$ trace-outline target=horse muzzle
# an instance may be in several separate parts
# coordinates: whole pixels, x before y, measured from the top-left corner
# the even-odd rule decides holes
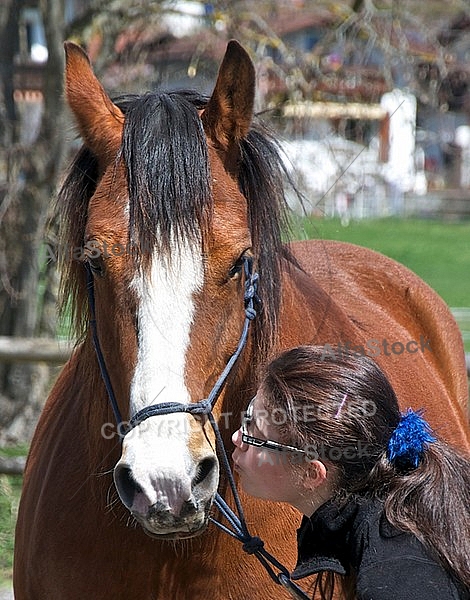
[[[141,515],[133,514],[134,517],[148,535],[161,539],[177,540],[178,539],[185,539],[197,536],[204,532],[207,526],[210,509],[212,502],[207,502],[204,507],[200,507],[189,501],[184,503],[180,515],[176,517],[168,510],[163,506],[158,503],[150,508],[147,515],[143,518]]]
[[[148,534],[162,538],[177,539],[193,537],[203,532],[207,525],[210,510],[217,489],[219,473],[216,455],[209,455],[186,468],[180,462],[180,467],[154,464],[149,469],[149,464],[132,464],[120,459],[114,470],[114,480],[120,499],[136,520]]]

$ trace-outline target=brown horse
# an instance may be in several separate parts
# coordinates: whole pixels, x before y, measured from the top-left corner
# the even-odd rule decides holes
[[[84,51],[67,42],[66,95],[84,141],[58,198],[63,227],[63,283],[82,339],[58,379],[39,422],[28,459],[17,525],[14,580],[16,600],[150,599],[169,600],[287,598],[286,592],[271,581],[254,557],[243,553],[239,544],[209,522],[215,493],[227,494],[227,479],[220,474],[214,436],[207,417],[182,412],[155,416],[137,424],[122,440],[111,410],[93,346],[86,274],[92,273],[97,335],[120,414],[127,420],[148,405],[171,402],[188,405],[205,399],[237,346],[244,321],[244,260],[250,256],[259,275],[259,304],[244,351],[232,371],[214,409],[227,445],[256,386],[258,366],[276,351],[302,343],[324,344],[326,353],[348,345],[374,356],[394,384],[403,407],[426,408],[426,417],[442,437],[461,447],[468,447],[466,371],[461,336],[445,304],[426,284],[404,267],[372,251],[347,244],[315,241],[282,245],[281,234],[285,216],[282,168],[274,141],[252,120],[256,77],[248,54],[235,42],[230,41],[210,100],[189,92],[153,93],[111,101],[94,75]],[[294,565],[296,513],[284,507],[243,497],[248,525],[289,568]]]

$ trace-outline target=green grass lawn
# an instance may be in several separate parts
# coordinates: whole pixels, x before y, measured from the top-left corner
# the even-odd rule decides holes
[[[297,218],[292,226],[294,239],[329,239],[348,242],[370,248],[386,255],[405,265],[418,275],[439,294],[451,308],[470,307],[470,222],[449,223],[431,220],[385,218],[381,219],[350,221],[348,225],[342,225],[339,219]],[[466,352],[470,352],[470,311],[453,311],[463,334]]]
[[[456,223],[445,223],[437,221],[408,219],[404,220],[390,218],[373,220],[351,221],[348,226],[343,226],[338,219],[311,219],[300,220],[294,227],[294,235],[298,238],[306,238],[329,239],[350,242],[376,250],[400,262],[416,273],[434,289],[452,307],[470,307],[470,222]]]

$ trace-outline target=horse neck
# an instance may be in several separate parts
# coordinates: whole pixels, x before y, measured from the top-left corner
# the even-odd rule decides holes
[[[282,298],[279,316],[279,324],[277,345],[273,353],[275,354],[284,349],[302,344],[319,344],[327,342],[334,343],[338,342],[342,339],[353,339],[358,336],[358,331],[342,307],[340,307],[329,293],[321,287],[314,277],[303,270],[299,265],[285,260],[283,264],[282,277]]]

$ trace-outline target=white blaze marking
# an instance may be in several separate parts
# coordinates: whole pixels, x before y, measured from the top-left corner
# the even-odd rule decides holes
[[[139,274],[133,283],[138,299],[138,341],[137,362],[130,393],[130,416],[149,405],[166,402],[189,403],[190,397],[184,382],[185,359],[194,312],[193,295],[201,287],[203,280],[203,266],[199,248],[181,245],[171,263],[167,264],[154,255],[148,279]],[[182,502],[191,496],[192,461],[188,451],[189,428],[187,415],[175,413],[169,415],[150,418],[130,432],[124,441],[122,459],[132,467],[134,477],[151,502],[163,502],[176,512],[180,509]]]
[[[181,248],[178,256],[169,266],[154,256],[149,279],[145,281],[141,274],[134,279],[134,287],[138,296],[138,350],[137,363],[131,387],[131,413],[133,414],[151,404],[172,401],[186,403],[190,400],[184,381],[185,357],[189,342],[190,329],[194,314],[193,295],[201,287],[203,280],[203,268],[199,250],[187,246]]]

